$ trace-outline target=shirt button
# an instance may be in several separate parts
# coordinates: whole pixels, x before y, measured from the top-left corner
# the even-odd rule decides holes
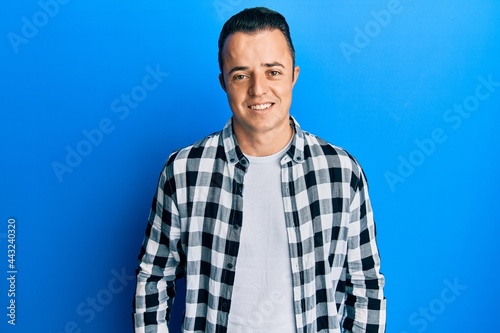
[[[230,158],[230,162],[233,163],[235,162],[235,158]]]
[[[227,268],[232,269],[233,268],[233,264],[232,263],[228,263],[227,266]]]
[[[235,230],[238,230],[239,226],[236,224],[234,224],[233,227]]]
[[[223,302],[222,304],[222,308],[225,309],[229,308],[228,307],[228,306],[227,302]]]
[[[241,162],[242,165],[246,165],[247,163],[248,162],[244,159],[242,159]]]

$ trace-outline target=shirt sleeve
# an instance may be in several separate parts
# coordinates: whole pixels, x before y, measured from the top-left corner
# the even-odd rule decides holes
[[[137,271],[137,279],[136,290],[133,303],[134,311],[133,317],[135,333],[168,333],[168,320],[175,293],[175,280],[183,275],[182,273],[180,241],[180,227],[179,216],[176,203],[174,199],[175,188],[173,177],[169,177],[168,167],[165,167],[160,176],[156,193],[152,205],[144,239],[139,256],[139,265]]]
[[[353,172],[350,187],[354,190],[350,208],[350,222],[348,236],[347,269],[346,280],[346,297],[343,318],[344,332],[385,332],[386,320],[386,301],[383,290],[385,280],[380,270],[380,259],[375,237],[376,233],[372,209],[368,193],[367,179],[359,166],[359,172]]]

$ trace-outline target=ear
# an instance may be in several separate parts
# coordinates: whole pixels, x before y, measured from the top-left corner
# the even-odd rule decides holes
[[[293,87],[297,81],[300,71],[300,67],[299,66],[295,66],[294,71],[294,75],[293,79],[292,86]]]
[[[219,75],[219,82],[221,86],[222,89],[226,92],[227,92],[226,90],[226,86],[224,80],[224,78],[221,72]]]

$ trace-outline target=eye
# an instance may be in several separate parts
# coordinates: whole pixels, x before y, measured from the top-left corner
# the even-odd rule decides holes
[[[281,74],[278,70],[273,70],[269,72],[269,76],[277,76]]]
[[[246,78],[246,75],[242,74],[237,74],[233,76],[233,80],[236,81],[242,80]]]

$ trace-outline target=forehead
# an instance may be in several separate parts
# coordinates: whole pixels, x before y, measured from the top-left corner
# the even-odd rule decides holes
[[[270,63],[276,61],[284,62],[291,67],[292,60],[292,56],[285,37],[280,30],[275,29],[273,30],[264,30],[253,33],[236,32],[228,36],[223,49],[222,56],[223,54],[224,67],[235,65],[243,65],[247,66],[254,62],[263,63]]]

